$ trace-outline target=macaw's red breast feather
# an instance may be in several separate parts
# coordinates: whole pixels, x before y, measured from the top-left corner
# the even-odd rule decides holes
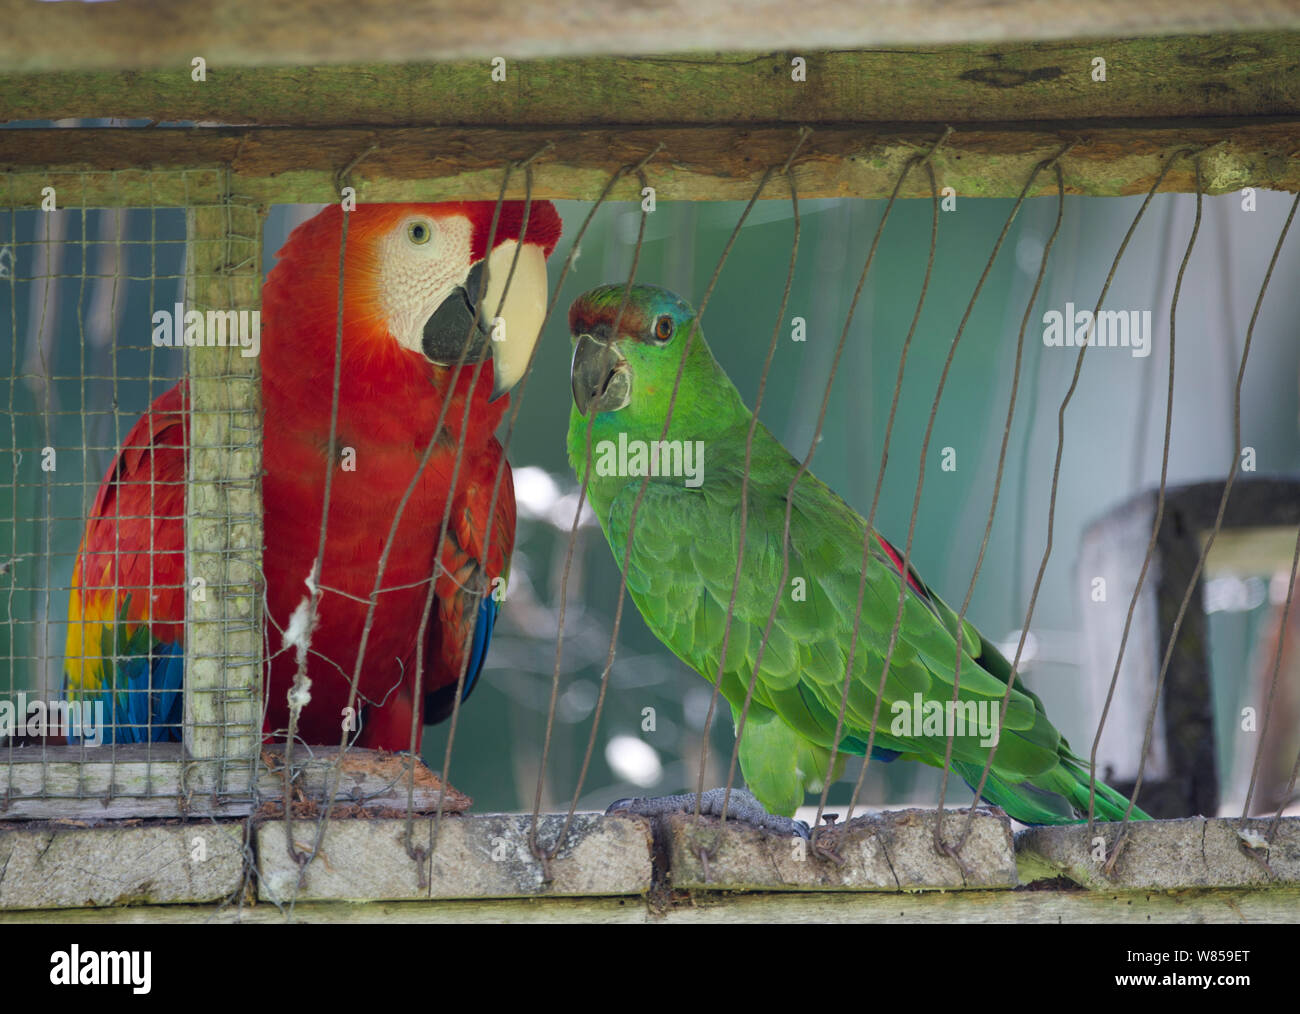
[[[263,290],[263,489],[268,618],[272,628],[285,629],[307,592],[304,579],[315,571],[322,592],[308,659],[311,699],[298,718],[297,732],[309,743],[336,742],[352,707],[360,746],[405,750],[424,723],[446,717],[462,670],[468,690],[482,665],[496,605],[485,601],[505,575],[514,541],[515,504],[508,466],[497,480],[504,453],[494,434],[509,401],[493,395],[493,367],[457,370],[427,355],[420,337],[435,313],[467,304],[475,264],[485,259],[497,202],[357,206],[351,213],[332,205],[293,232]],[[533,202],[525,229],[523,201],[503,202],[495,225],[494,251],[523,234],[525,254],[511,291],[546,306],[545,272],[537,272],[538,252],[549,254],[559,238],[561,220],[549,201]],[[265,731],[282,737],[289,724],[287,692],[295,677],[296,657],[272,634]],[[335,457],[329,460],[340,294],[339,256],[345,213],[348,217],[342,303],[342,357],[338,372]],[[333,467],[323,556],[319,539],[325,473]],[[430,578],[436,580],[432,608],[428,610]]]

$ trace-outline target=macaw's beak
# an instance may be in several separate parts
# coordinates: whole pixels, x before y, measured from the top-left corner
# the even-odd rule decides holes
[[[497,245],[489,256],[472,267],[463,284],[455,288],[423,326],[422,351],[434,363],[451,367],[462,361],[470,366],[491,355],[495,383],[491,401],[506,393],[522,378],[539,337],[546,310],[548,290],[544,251],[535,244],[507,240]]]
[[[582,334],[577,337],[571,368],[571,382],[574,401],[580,413],[586,418],[590,413],[613,412],[622,409],[630,401],[632,385],[632,370],[617,344],[605,344],[589,334]]]

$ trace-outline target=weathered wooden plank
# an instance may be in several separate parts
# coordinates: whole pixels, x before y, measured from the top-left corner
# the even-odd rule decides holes
[[[527,814],[450,815],[443,819],[436,846],[432,848],[433,818],[416,820],[412,844],[416,857],[407,850],[405,819],[350,819],[330,821],[319,855],[305,867],[304,879],[299,885],[299,869],[287,852],[284,821],[263,822],[256,831],[260,897],[264,900],[401,900],[478,897],[641,894],[651,886],[651,836],[648,822],[638,817],[577,814],[565,844],[549,864],[551,880],[545,882],[542,864],[530,852],[527,842],[531,819]],[[543,846],[553,845],[564,822],[564,815],[546,815],[539,824],[538,839]],[[308,852],[315,836],[316,822],[294,821],[294,843],[300,852]]]
[[[202,170],[225,165],[235,177],[240,195],[255,204],[328,202],[338,199],[338,173],[352,164],[350,179],[362,201],[490,200],[499,192],[504,163],[528,157],[553,144],[533,162],[536,198],[594,200],[614,171],[655,153],[646,170],[660,200],[748,200],[766,168],[783,165],[797,142],[797,132],[784,126],[512,131],[481,128],[280,129],[274,128],[0,130],[0,166],[8,170],[1,191],[12,206],[37,207],[43,186],[56,185],[65,202],[84,200],[91,206],[143,206],[215,200],[220,177],[205,184]],[[1202,148],[1202,181],[1207,193],[1220,193],[1248,186],[1300,191],[1300,119],[1124,124],[1069,123],[964,127],[953,133],[933,157],[940,185],[953,187],[958,196],[1015,197],[1035,165],[1075,143],[1061,162],[1068,192],[1104,196],[1146,192],[1172,155]],[[944,126],[819,127],[807,138],[793,166],[801,197],[887,197],[907,159],[932,147]],[[1192,162],[1181,157],[1164,178],[1160,190],[1186,192],[1195,186]],[[904,197],[929,196],[924,172],[911,172],[901,192]],[[626,178],[610,194],[616,200],[639,198],[639,183]],[[788,199],[789,185],[778,175],[763,192],[768,199]],[[1052,173],[1042,173],[1031,194],[1055,192]],[[522,197],[523,173],[515,173],[509,196]]]
[[[1104,863],[1117,841],[1120,824],[1099,822],[1091,836],[1085,826],[1037,827],[1020,832],[1016,837],[1017,856],[1025,881],[1063,876],[1101,891],[1120,889],[1181,889],[1193,887],[1242,887],[1264,885],[1300,885],[1300,818],[1283,818],[1270,847],[1263,845],[1268,819],[1246,820],[1239,835],[1237,820],[1197,818],[1177,820],[1132,822],[1128,825],[1127,840],[1110,874],[1105,873]]]
[[[1300,922],[1300,888],[1224,889],[1153,892],[1040,890],[891,893],[869,892],[694,892],[661,911],[637,897],[560,897],[369,903],[297,902],[292,911],[293,922],[365,925],[375,923],[466,924],[470,923],[593,924],[797,923],[817,926],[870,923],[910,924],[1071,923],[1129,924],[1286,923]],[[290,917],[272,904],[238,907],[185,905],[66,909],[59,912],[59,921],[70,924],[120,923],[129,924],[190,923],[283,923]],[[33,911],[0,912],[0,924],[26,924],[50,920],[49,912]]]
[[[240,816],[253,813],[266,803],[280,803],[283,795],[281,748],[264,747],[258,760],[256,785],[241,793],[228,785],[219,793],[219,765],[182,760],[179,744],[144,744],[82,751],[80,747],[26,748],[14,751],[14,762],[4,773],[13,793],[0,799],[0,821],[59,819],[105,820],[143,817],[208,816]],[[335,803],[359,806],[375,811],[406,810],[410,759],[374,751],[352,748],[345,757]],[[338,749],[315,747],[310,753],[301,748],[295,752],[295,803],[309,806],[324,803]],[[441,801],[445,812],[460,812],[472,805],[472,800],[448,786],[421,764],[415,771],[412,803],[415,813],[436,812]]]
[[[1255,28],[1294,28],[1300,24],[1300,10],[1288,0],[1260,0],[1246,5],[1213,0],[1096,0],[1086,5],[1010,0],[936,4],[933,0],[901,0],[872,6],[868,15],[856,0],[809,0],[795,5],[775,0],[665,0],[633,5],[587,2],[548,9],[546,16],[522,16],[518,5],[502,0],[466,4],[443,0],[317,0],[307,13],[296,7],[241,0],[166,2],[159,0],[100,5],[9,3],[4,14],[6,33],[0,40],[0,68],[35,70],[188,66],[195,56],[205,57],[210,68],[271,64],[433,60],[575,54],[674,52],[719,48],[766,49],[876,47],[890,44],[1216,32]]]
[[[800,839],[780,837],[729,821],[724,827],[715,818],[702,818],[697,827],[691,814],[671,814],[664,820],[672,885],[675,889],[736,890],[808,890],[825,889],[898,891],[1014,887],[1018,882],[1009,819],[979,811],[962,855],[963,870],[954,860],[937,854],[933,843],[934,811],[909,809],[856,818],[847,824],[821,831],[820,841],[843,862],[821,857]],[[956,842],[966,822],[966,811],[954,811],[944,816],[945,841]]]
[[[0,828],[0,909],[53,909],[73,906],[218,902],[238,891],[243,879],[243,825],[201,822],[190,824],[160,824],[89,828],[51,826]]]
[[[1286,115],[1300,114],[1300,34],[1274,32],[1164,38],[1121,38],[895,49],[803,51],[805,81],[794,81],[790,53],[692,53],[686,56],[615,57],[605,56],[512,62],[505,82],[493,81],[489,62],[242,67],[213,66],[206,82],[193,82],[188,59],[159,70],[91,71],[64,68],[40,73],[0,75],[0,121],[115,117],[177,122],[303,126],[464,126],[511,127],[723,124],[738,125],[1000,121]],[[1105,60],[1105,81],[1094,80],[1094,59]]]
[[[224,345],[169,349],[173,355],[188,355],[189,443],[186,506],[185,742],[190,758],[213,762],[210,775],[216,793],[247,793],[256,777],[256,751],[260,740],[262,620],[260,578],[262,548],[259,336],[262,212],[248,202],[224,193],[220,202],[187,209],[187,310],[214,311],[230,332],[238,326],[240,342],[223,330]]]

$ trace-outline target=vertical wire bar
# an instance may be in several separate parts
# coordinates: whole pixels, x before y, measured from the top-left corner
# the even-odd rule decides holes
[[[932,218],[927,262],[912,319],[902,347],[881,450],[881,457],[872,499],[865,525],[858,591],[846,662],[846,673],[842,693],[843,708],[847,708],[847,695],[860,632],[861,616],[865,596],[866,576],[872,554],[873,526],[884,482],[893,430],[910,348],[927,298],[936,252],[940,202],[937,182],[932,164],[927,161],[927,174],[930,185]],[[845,821],[851,820],[864,784],[874,742],[874,730],[878,720],[887,672],[882,668],[863,764],[853,789]]]
[[[782,570],[757,649],[735,733],[724,791],[720,822],[725,823],[738,760],[740,746],[755,688],[772,629],[784,594],[789,571],[790,541],[790,528],[795,492],[799,482],[808,470],[821,436],[833,384],[860,296],[877,252],[880,240],[900,190],[912,168],[924,160],[917,155],[906,161],[876,229],[835,348],[816,423],[806,455],[800,463],[786,491],[782,543]],[[733,596],[725,629],[729,632],[731,613],[734,609],[735,584],[733,584]],[[836,724],[841,728],[846,702],[845,697]],[[722,671],[721,664],[715,687],[720,686]],[[935,148],[949,135],[946,130]],[[834,746],[833,742],[831,767],[834,763]],[[748,479],[748,460],[745,474]]]
[[[648,473],[642,479],[630,511],[626,544],[620,566],[620,580],[610,641],[593,718],[592,727],[577,783],[558,842],[564,841],[570,828],[593,752],[604,700],[614,659],[627,590],[627,572],[635,539],[636,518],[648,487],[650,477]],[[725,245],[684,341],[666,411],[660,439],[665,439],[669,430],[688,355],[695,336],[701,329],[702,319],[722,270],[744,224],[777,167],[771,166],[765,171]],[[590,475],[592,415],[589,419],[586,434],[587,474]],[[801,130],[787,165],[802,146],[807,136],[806,130]],[[630,287],[630,282],[615,322],[619,324]],[[696,795],[695,820],[700,816],[700,797]]]
[[[1177,157],[1184,153],[1180,151],[1169,158],[1149,189],[1145,198],[1119,245],[1094,308],[1088,334],[1084,343],[1080,345],[1070,383],[1058,409],[1057,424],[1058,436],[1050,491],[1046,545],[1041,558],[1015,653],[1011,663],[1007,688],[1003,695],[999,717],[999,728],[1004,722],[1036,603],[1053,545],[1056,503],[1065,436],[1065,414],[1077,388],[1086,350],[1091,341],[1096,317],[1109,289],[1123,255],[1154,196]],[[973,828],[976,809],[989,775],[994,754],[992,750],[988,755],[967,816],[962,834],[954,850],[960,852]]]
[[[45,391],[45,409],[42,422],[45,436],[45,447],[55,447],[55,434],[51,433],[53,415],[53,386],[55,382],[55,369],[45,356],[45,309],[49,303],[49,288],[59,292],[59,263],[51,268],[53,258],[62,254],[62,228],[60,232],[59,254],[54,252],[51,231],[56,212],[45,212],[40,217],[45,227],[45,238],[42,252],[46,270],[40,306],[40,317],[34,336],[42,369]],[[45,544],[42,560],[42,587],[45,603],[40,630],[39,650],[35,653],[43,664],[47,663],[47,654],[49,642],[49,611],[51,607],[51,587],[53,583],[54,525],[53,483],[51,473],[42,471],[42,483],[45,495],[45,513],[43,529]],[[40,793],[49,793],[49,746],[47,737],[42,737],[40,748]],[[85,783],[78,779],[77,798],[85,797]],[[85,745],[82,745],[82,761],[85,761]],[[31,232],[34,239],[39,225]]]
[[[120,340],[115,312],[117,304],[117,287],[118,277],[116,273],[112,281],[112,292],[109,316],[112,332],[109,337],[108,351],[112,388],[113,454],[119,454],[122,447],[121,418],[118,357]],[[149,531],[149,555],[148,560],[150,592],[147,616],[152,618],[155,599],[153,592],[154,534],[155,528],[153,498],[155,489],[153,472],[154,466],[154,454],[149,453],[150,467],[149,486],[150,500],[149,519],[145,521]],[[119,484],[118,495],[114,498],[113,543],[113,567],[119,575],[122,564],[121,531],[121,498],[125,490]],[[152,744],[146,747],[145,760],[145,795],[152,795]],[[88,460],[83,460],[83,476],[89,483],[97,480],[99,469]],[[114,214],[117,226],[115,235],[118,257],[122,255],[121,239],[122,211]],[[119,209],[121,204],[120,175],[115,171],[112,176]],[[152,671],[146,658],[146,667],[151,671],[146,685],[146,695],[152,684]],[[88,519],[83,532],[87,532],[90,524],[90,511],[84,511],[82,515]],[[147,721],[151,721],[151,709],[147,709]],[[82,571],[82,584],[84,589],[86,573]],[[119,275],[122,267],[118,262],[117,266]],[[117,780],[110,778],[110,785]],[[149,347],[152,356],[152,341]],[[146,737],[147,744],[151,737]]]
[[[567,837],[593,753],[600,720],[607,691],[623,601],[620,595],[611,637],[611,642],[594,709],[592,725],[572,800],[563,825],[550,851],[540,851],[535,835],[536,817],[530,837],[535,855],[540,855],[545,865],[559,851]],[[618,334],[638,268],[642,250],[648,213],[646,205],[642,203],[637,238],[633,252],[627,280],[613,324],[613,335]],[[588,417],[584,440],[586,460],[584,468],[584,477],[570,535],[569,555],[566,559],[566,576],[587,490],[592,462],[591,435],[595,413]],[[647,178],[642,170],[638,169],[638,176],[643,188],[647,185]],[[567,592],[562,591],[562,603]],[[549,867],[543,873],[549,877]],[[557,667],[558,663],[558,638],[557,634]],[[619,591],[625,588],[625,580]],[[548,734],[551,724],[548,719]]]
[[[1174,398],[1176,339],[1176,313],[1182,283],[1199,230],[1202,214],[1202,199],[1200,181],[1200,161],[1198,157],[1195,161],[1196,183],[1196,213],[1192,231],[1177,273],[1170,306],[1169,335],[1169,364],[1161,465],[1156,505],[1149,539],[1130,600],[1110,682],[1089,755],[1089,787],[1088,832],[1090,837],[1095,827],[1096,760],[1101,738],[1113,700],[1137,605],[1154,553],[1165,510]],[[1152,697],[1152,714],[1157,707],[1158,693]]]
[[[910,556],[925,476],[925,465],[938,409],[955,354],[967,324],[1012,224],[1037,177],[1047,165],[1047,161],[1036,164],[1025,183],[992,248],[966,307],[946,356],[930,411],[918,461],[917,479],[901,563],[897,567],[899,575],[899,592],[895,615],[886,647],[867,745],[864,755],[864,769],[868,764],[874,741],[885,685],[900,633],[902,616],[909,591]],[[965,638],[963,626],[960,622],[953,634],[956,644],[956,664],[954,672],[954,692],[960,692],[960,663]],[[865,537],[869,549],[872,533],[868,531]],[[950,734],[946,748],[951,750],[952,738]],[[954,854],[946,848],[945,854]],[[1068,145],[1058,156],[1068,150]]]
[[[792,155],[783,169],[790,188],[793,224],[790,260],[786,280],[760,377],[756,398],[747,432],[739,515],[737,561],[724,622],[723,635],[719,651],[719,660],[705,723],[705,733],[702,737],[701,752],[697,782],[697,812],[699,809],[699,796],[703,791],[703,785],[708,756],[709,739],[708,735],[720,691],[743,566],[748,519],[749,482],[752,463],[753,443],[770,371],[789,300],[796,266],[801,229],[796,182],[791,167]],[[738,750],[740,734],[758,670],[756,662],[748,687],[741,723],[735,734],[735,749]],[[733,750],[732,766],[729,770],[727,789],[724,793],[724,802],[721,819],[725,821],[731,781],[734,774],[735,750]],[[778,587],[778,601],[784,584],[784,576]],[[810,443],[810,448],[817,443],[815,436]],[[837,347],[836,361],[840,352]],[[848,316],[851,320],[852,308]]]
[[[282,797],[284,812],[286,846],[290,857],[300,868],[305,867],[306,859],[296,848],[292,831],[292,756],[302,704],[308,680],[309,647],[316,624],[321,593],[320,577],[326,545],[332,482],[338,450],[338,420],[341,382],[345,293],[345,264],[350,214],[345,208],[341,215],[337,297],[330,419],[316,557],[307,581],[307,611],[297,650],[296,669],[289,693],[288,722],[285,743],[282,777]],[[346,172],[339,175],[337,191],[347,182]],[[327,795],[322,806],[327,812],[332,803],[332,795]],[[353,706],[356,682],[354,677],[348,706]]]
[[[449,528],[453,498],[456,489],[473,402],[467,395],[460,425],[460,435],[447,498],[436,544],[437,549],[417,640],[416,696],[418,700],[422,686],[424,637],[434,604],[438,573],[441,568],[441,549]],[[489,319],[498,319],[510,289],[525,242],[532,209],[533,161],[541,151],[521,163],[525,173],[525,196],[519,237],[496,310]],[[454,691],[442,772],[443,786],[449,785],[452,754],[471,651],[465,650],[462,655]],[[488,567],[497,496],[505,459],[504,447],[497,471],[497,479],[485,518],[485,531],[481,550],[483,568]],[[440,794],[432,834],[430,854],[438,841],[444,815],[445,794]],[[467,645],[472,645],[481,610],[475,607],[464,639]],[[487,357],[485,353],[478,360],[471,375],[469,390],[474,391]],[[414,753],[418,709],[413,713],[411,746]],[[486,262],[479,293],[487,288]],[[490,584],[485,581],[482,594],[491,594]],[[413,792],[413,765],[408,793]],[[408,806],[408,833],[412,817]],[[534,350],[541,339],[540,330]]]
[[[433,431],[414,474],[396,508],[378,564],[349,687],[348,708],[355,708],[369,635],[373,627],[385,569],[405,510],[427,467],[444,427],[461,371],[466,362],[475,323],[471,322],[458,359],[452,371]],[[317,819],[312,845],[306,854],[299,853],[292,839],[289,801],[286,795],[286,846],[292,859],[299,865],[300,871],[290,903],[291,912],[302,884],[306,866],[319,854],[342,777],[342,766],[348,747],[348,729],[343,727],[338,752],[328,774],[326,796]],[[485,250],[493,249],[510,176],[517,163],[507,164],[493,214]],[[341,344],[344,273],[343,250],[340,254],[339,312],[337,341]],[[486,289],[487,273],[485,265],[474,304],[479,305]],[[476,382],[483,361],[482,357],[473,369],[470,387]],[[434,546],[435,560],[440,559],[441,542]],[[463,455],[463,441],[458,441],[457,456]],[[334,397],[337,405],[339,388],[336,382]],[[350,166],[340,174],[340,181],[349,170]],[[336,358],[336,374],[340,363]]]
[[[544,858],[536,837],[558,699],[558,691],[568,594],[568,584],[576,543],[577,531],[586,497],[587,483],[585,479],[581,486],[568,538],[560,582],[556,640],[550,696],[529,832],[530,853],[536,858]],[[644,167],[663,147],[662,142],[636,166],[624,165],[613,173],[583,221],[559,276],[548,305],[544,322],[552,315],[577,252],[597,211],[605,202],[613,188],[627,172],[634,171],[644,181]],[[531,360],[529,370],[521,382],[519,398],[515,399],[506,440],[503,445],[503,459],[518,416],[520,400],[531,370]]]
[[[1241,462],[1241,397],[1246,367],[1259,311],[1271,280],[1273,269],[1294,216],[1296,206],[1293,202],[1292,211],[1285,223],[1259,292],[1246,334],[1236,378],[1233,406],[1234,439],[1231,464],[1221,495],[1213,526],[1203,539],[1200,554],[1173,622],[1157,679],[1152,705],[1149,713],[1133,791],[1121,822],[1121,834],[1105,867],[1109,870],[1119,855],[1129,820],[1142,784],[1159,698],[1183,621],[1196,589],[1208,555],[1222,526],[1227,504]]]
[[[999,499],[1007,452],[1012,429],[1022,365],[1025,335],[1046,271],[1051,251],[1058,236],[1062,222],[1065,198],[1063,176],[1060,162],[1063,152],[1050,162],[1055,172],[1057,187],[1057,212],[1053,228],[1046,242],[1032,289],[1026,305],[1018,335],[1008,408],[1003,430],[989,510],[976,561],[967,590],[957,616],[957,628],[960,633],[964,628],[966,615],[971,602],[991,535]],[[942,853],[948,848],[942,840],[943,813],[954,743],[953,735],[949,735],[946,742],[934,831],[935,848]],[[957,704],[960,686],[959,681],[961,651],[959,637],[952,703]]]

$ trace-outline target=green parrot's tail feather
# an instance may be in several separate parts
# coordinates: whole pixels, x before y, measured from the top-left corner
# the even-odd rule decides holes
[[[1089,784],[1087,771],[1072,759],[1062,758],[1061,763],[1052,771],[1031,782],[1009,783],[990,771],[982,796],[984,800],[1000,807],[1016,820],[1029,825],[1052,825],[1078,823],[1086,820],[1089,802]],[[1121,821],[1128,806],[1128,799],[1099,780],[1096,784],[1095,814],[1097,819],[1105,821]],[[953,767],[972,789],[978,784],[982,771],[981,765],[955,762]],[[1134,805],[1131,819],[1151,819],[1144,811]]]
[[[1086,816],[1089,803],[1089,776],[1086,765],[1071,758],[1064,758],[1061,767],[1069,779],[1070,797],[1076,808]],[[1110,821],[1122,820],[1129,804],[1128,798],[1098,779],[1096,783],[1095,804],[1095,814],[1098,819]],[[1149,815],[1135,804],[1130,815],[1131,819],[1151,819]]]

